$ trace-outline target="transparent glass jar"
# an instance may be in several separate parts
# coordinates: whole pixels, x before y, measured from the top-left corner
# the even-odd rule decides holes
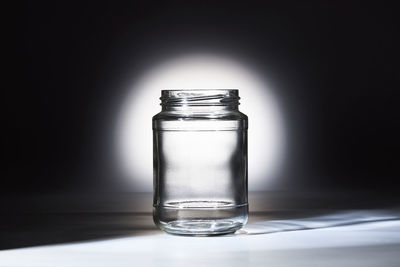
[[[154,187],[153,217],[157,226],[168,233],[184,235],[212,235],[232,233],[241,228],[247,221],[248,216],[247,153],[247,136],[248,120],[247,116],[238,110],[239,100],[238,90],[225,89],[197,90],[161,90],[162,111],[153,117],[153,141]]]

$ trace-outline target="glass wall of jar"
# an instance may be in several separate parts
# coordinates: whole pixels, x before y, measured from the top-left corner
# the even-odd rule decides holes
[[[168,233],[186,235],[211,235],[231,233],[239,229],[247,222],[248,214],[247,179],[247,135],[248,121],[247,116],[238,110],[239,100],[239,91],[232,89],[223,89],[203,90],[162,90],[161,97],[162,111],[153,117],[154,200],[153,205],[153,217],[157,226]]]

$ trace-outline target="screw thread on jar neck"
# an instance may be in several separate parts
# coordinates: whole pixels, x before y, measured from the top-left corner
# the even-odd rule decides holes
[[[193,89],[191,90],[162,90],[161,96],[160,98],[161,102],[162,110],[170,110],[193,109],[201,109],[206,108],[211,109],[238,110],[239,101],[240,97],[237,89]]]

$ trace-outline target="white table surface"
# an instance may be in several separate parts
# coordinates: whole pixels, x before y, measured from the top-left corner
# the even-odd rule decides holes
[[[274,219],[267,213],[254,213],[246,227],[234,234],[214,237],[186,237],[169,235],[151,227],[143,227],[119,236],[68,243],[8,249],[0,251],[0,266],[140,266],[328,266],[400,266],[400,210],[392,208],[388,209],[363,209],[330,210],[320,215],[307,215],[284,219]],[[151,223],[151,214],[139,213],[132,215],[129,220],[135,221],[138,226]]]

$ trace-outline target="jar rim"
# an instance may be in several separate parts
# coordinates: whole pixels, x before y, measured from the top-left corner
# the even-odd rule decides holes
[[[240,89],[234,88],[190,88],[186,89],[180,88],[173,88],[169,89],[162,89],[161,92],[176,91],[237,91]]]

